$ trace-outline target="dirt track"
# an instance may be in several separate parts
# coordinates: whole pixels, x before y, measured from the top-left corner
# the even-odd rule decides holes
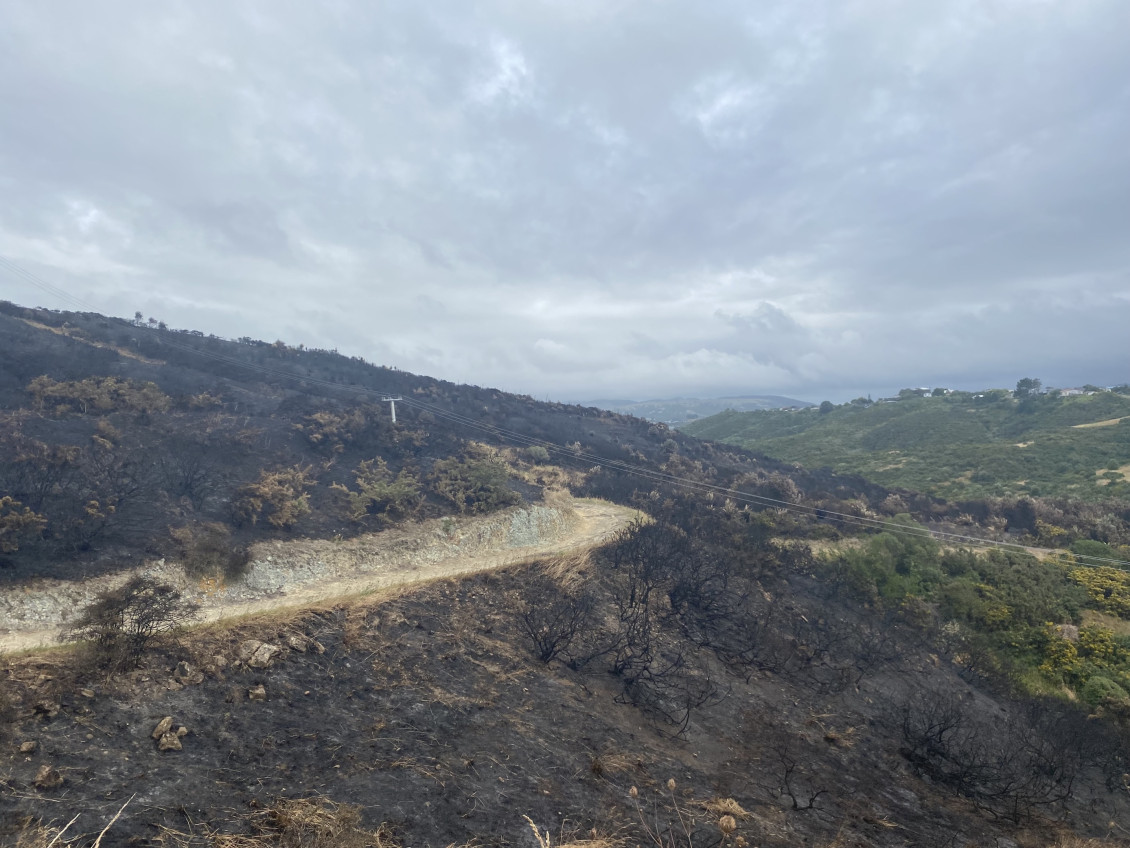
[[[270,561],[276,557],[304,562],[314,559],[334,561],[329,575],[309,575],[255,596],[242,587],[232,587],[233,591],[202,590],[186,581],[180,568],[160,563],[161,572],[179,572],[171,581],[187,588],[186,594],[201,603],[201,621],[212,622],[287,607],[300,607],[332,599],[458,575],[496,569],[546,555],[581,553],[595,547],[639,515],[636,511],[604,501],[563,498],[553,504],[561,513],[561,530],[549,538],[530,545],[496,544],[498,515],[459,520],[457,534],[474,542],[466,552],[453,545],[438,546],[427,541],[436,537],[439,519],[363,537],[343,544],[325,540],[300,540],[293,542],[274,542],[256,547],[256,552]],[[17,621],[0,624],[0,654],[57,645],[62,626],[20,628]],[[128,578],[126,574],[82,584],[82,594],[88,597]],[[31,589],[42,594],[73,595],[78,586],[56,581]],[[373,565],[374,554],[380,554],[381,563]],[[420,556],[422,548],[431,555]]]

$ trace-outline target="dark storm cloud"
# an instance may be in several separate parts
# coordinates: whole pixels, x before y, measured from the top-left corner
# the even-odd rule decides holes
[[[1130,157],[1130,64],[1123,45],[1130,9],[1118,0],[1058,4],[1036,0],[791,2],[496,2],[490,3],[10,3],[0,27],[0,252],[107,312],[153,314],[179,326],[331,347],[404,368],[546,396],[592,397],[764,391],[839,397],[860,387],[937,383],[970,385],[1038,373],[1048,382],[1121,382],[1130,304]],[[11,299],[63,307],[5,277],[2,290]]]

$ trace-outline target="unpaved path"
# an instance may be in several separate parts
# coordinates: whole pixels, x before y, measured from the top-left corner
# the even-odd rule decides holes
[[[57,644],[67,616],[88,603],[97,593],[121,584],[133,574],[143,572],[175,585],[201,605],[201,620],[211,622],[287,607],[300,607],[342,597],[508,566],[541,556],[579,554],[597,546],[640,515],[637,511],[605,501],[559,497],[548,507],[519,508],[478,518],[436,519],[342,542],[327,540],[300,540],[257,544],[252,551],[253,566],[245,581],[228,586],[187,578],[179,565],[161,561],[130,572],[80,582],[41,581],[0,591],[0,654]]]

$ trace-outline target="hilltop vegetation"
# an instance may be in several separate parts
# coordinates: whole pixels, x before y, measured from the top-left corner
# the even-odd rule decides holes
[[[893,402],[870,403],[863,399],[817,411],[725,412],[681,428],[688,434],[741,446],[810,467],[827,466],[841,473],[857,473],[884,485],[929,493],[950,500],[992,497],[1067,497],[1091,500],[1130,499],[1130,397],[1109,391],[1077,396],[1032,395],[1020,399],[1000,390],[973,394],[957,392],[937,397],[908,393]]]

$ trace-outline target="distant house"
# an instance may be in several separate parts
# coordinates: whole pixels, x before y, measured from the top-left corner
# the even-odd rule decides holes
[[[1061,397],[1082,395],[1087,393],[1081,388],[1066,388],[1058,390]]]

